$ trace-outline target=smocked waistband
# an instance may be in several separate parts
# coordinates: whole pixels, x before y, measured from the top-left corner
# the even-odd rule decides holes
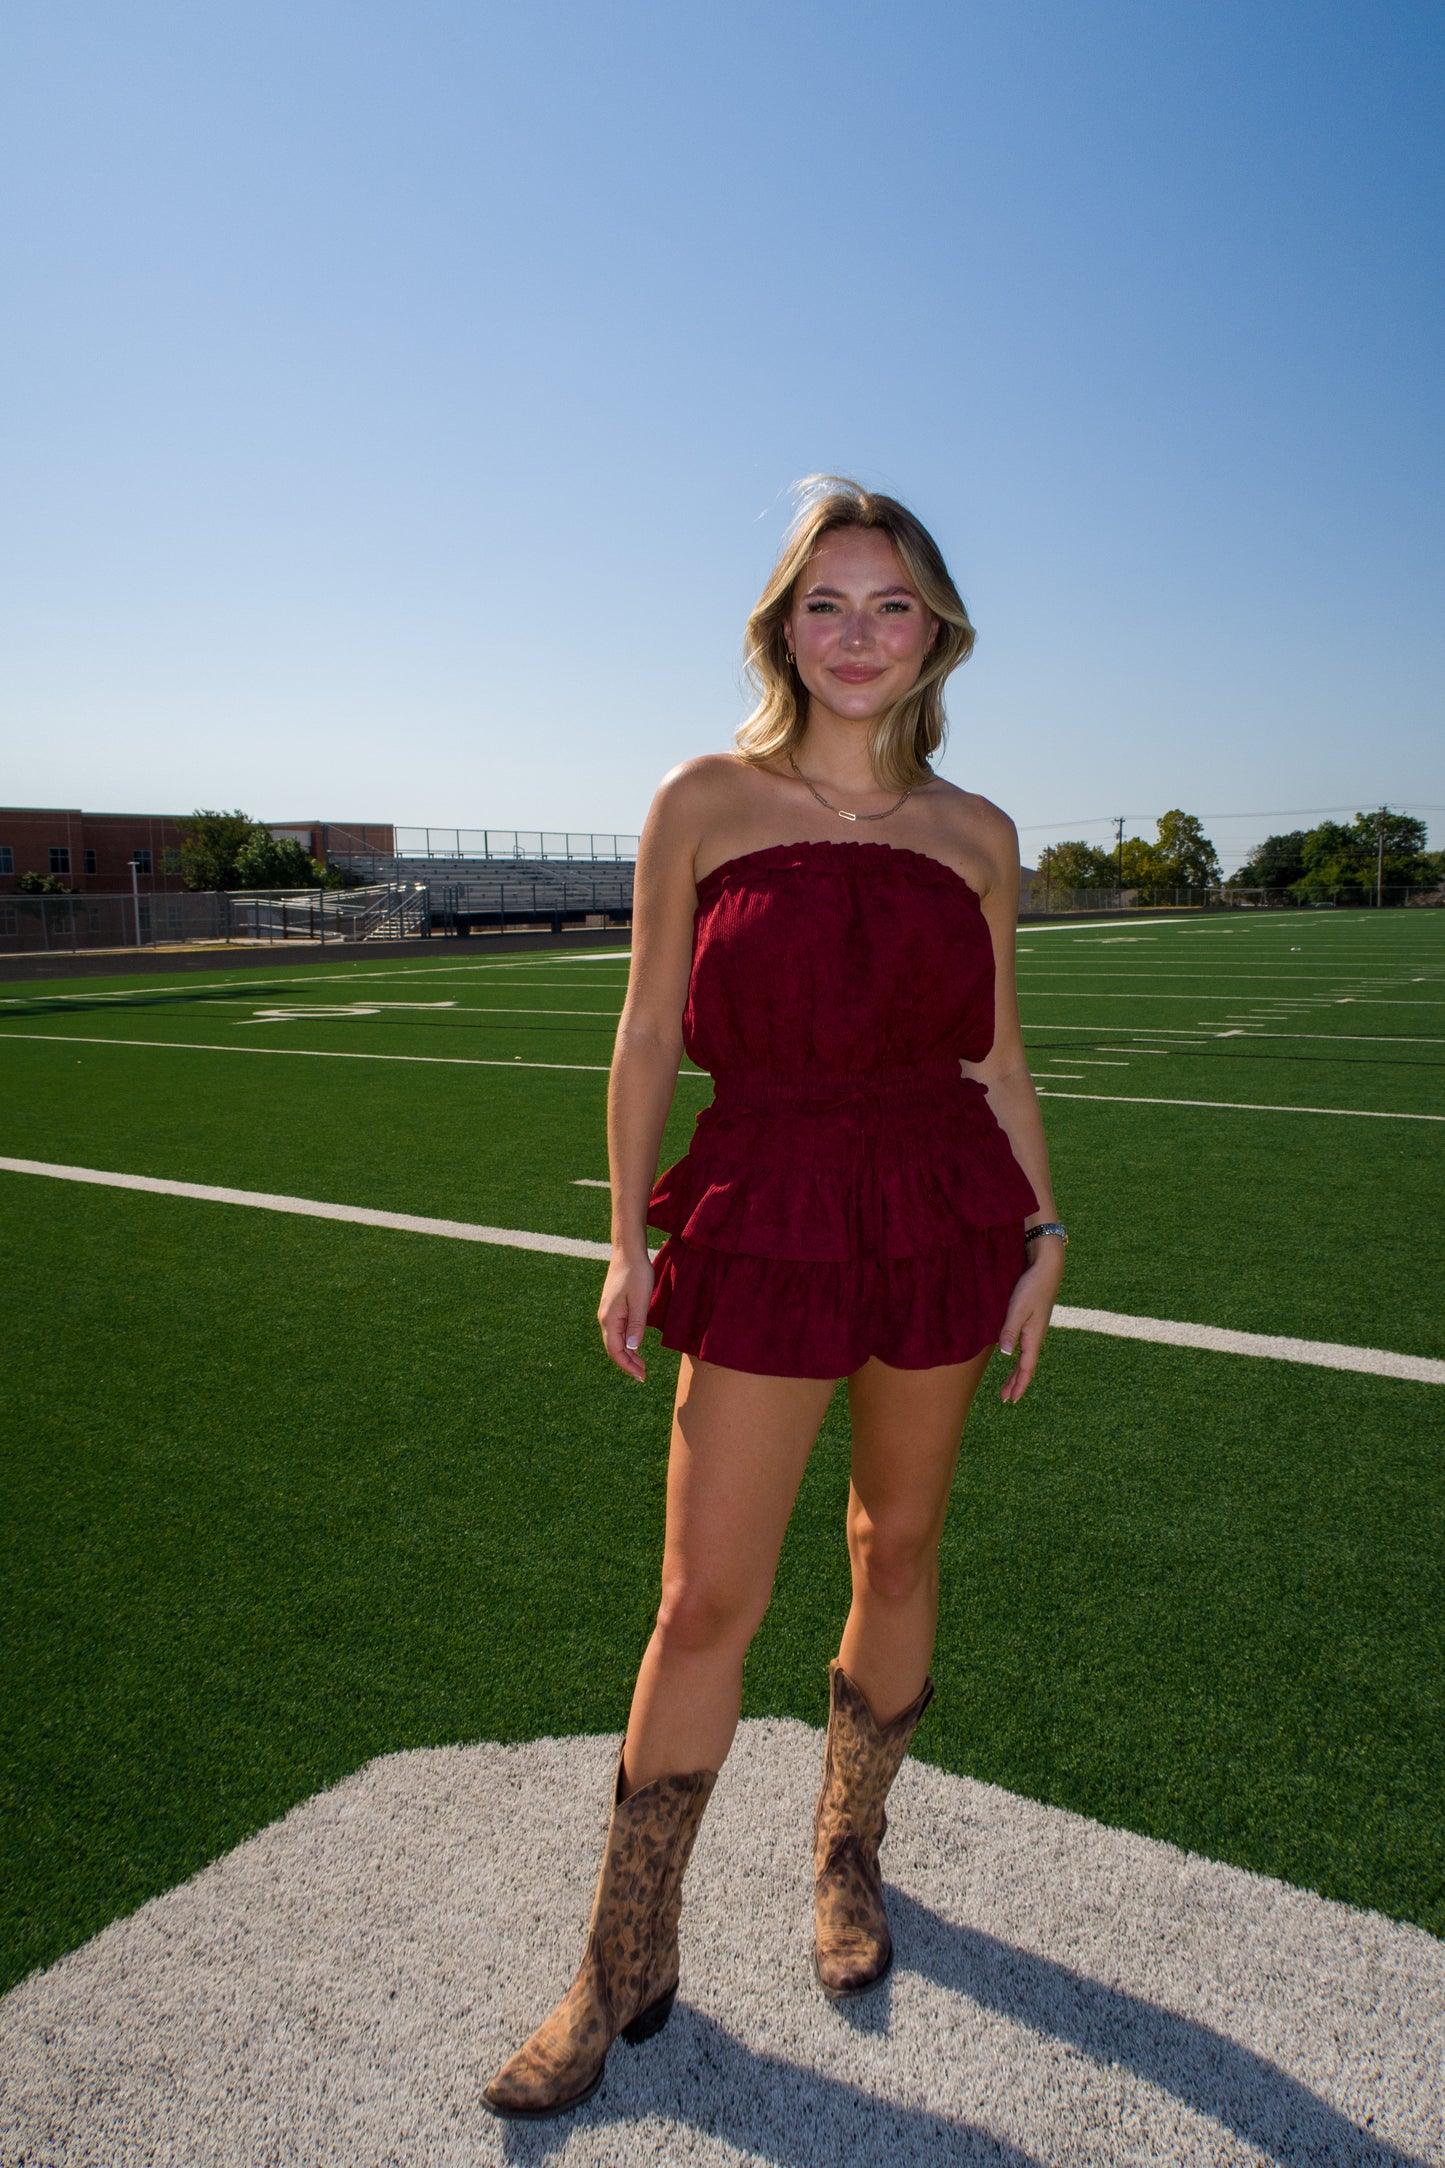
[[[924,1063],[853,1073],[809,1071],[799,1072],[720,1071],[714,1073],[714,1106],[720,1110],[815,1114],[856,1110],[900,1110],[937,1104],[943,1099],[984,1098],[984,1086],[962,1076],[957,1057],[947,1056]]]

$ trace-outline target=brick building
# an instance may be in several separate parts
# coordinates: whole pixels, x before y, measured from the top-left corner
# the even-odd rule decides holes
[[[183,816],[95,813],[75,809],[0,808],[0,893],[14,893],[23,874],[57,875],[75,894],[113,894],[131,890],[131,860],[137,861],[141,889],[147,893],[179,892],[185,886],[180,870]],[[272,833],[297,839],[309,853],[322,861],[357,850],[390,854],[396,845],[392,824],[311,823],[275,824]]]
[[[270,823],[270,832],[277,838],[291,838],[299,842],[308,854],[323,864],[330,864],[333,858],[347,859],[352,854],[392,856],[396,851],[395,826],[389,823],[331,823],[330,822]]]

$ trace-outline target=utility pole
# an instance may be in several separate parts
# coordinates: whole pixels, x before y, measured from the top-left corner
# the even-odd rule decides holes
[[[1123,849],[1125,816],[1117,816],[1116,820],[1117,840],[1117,884],[1121,900],[1124,882],[1123,869]]]
[[[1385,838],[1385,829],[1387,810],[1383,805],[1380,810],[1378,832],[1377,885],[1377,908],[1381,908],[1383,899],[1383,881]]]

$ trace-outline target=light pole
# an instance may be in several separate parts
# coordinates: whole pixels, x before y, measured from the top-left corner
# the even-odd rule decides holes
[[[139,868],[137,859],[133,856],[130,865],[132,880],[135,938],[134,945],[138,948],[142,945],[139,906],[139,895],[138,880]]]
[[[1381,908],[1383,899],[1383,874],[1384,864],[1386,808],[1382,806],[1379,816],[1378,834],[1377,881],[1377,908]]]

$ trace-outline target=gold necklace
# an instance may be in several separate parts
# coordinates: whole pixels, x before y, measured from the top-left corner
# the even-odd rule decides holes
[[[903,792],[894,804],[880,812],[862,813],[846,810],[832,804],[799,769],[793,755],[789,753],[789,763],[795,775],[805,786],[818,803],[842,820],[851,824],[860,821],[875,821],[887,818],[896,813],[913,793],[911,787]]]

